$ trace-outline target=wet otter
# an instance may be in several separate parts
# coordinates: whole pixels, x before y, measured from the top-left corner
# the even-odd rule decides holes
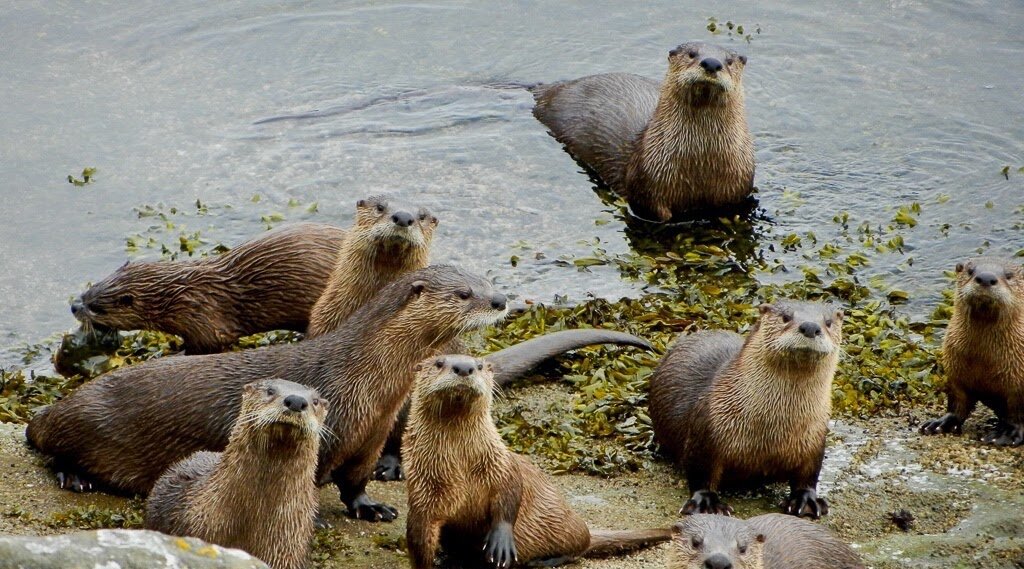
[[[481,554],[488,564],[500,568],[529,563],[553,566],[587,555],[605,555],[669,540],[669,529],[615,532],[592,532],[540,470],[527,459],[507,450],[491,418],[492,390],[496,389],[490,364],[470,356],[450,355],[427,359],[419,364],[408,429],[403,442],[409,501],[407,528],[408,550],[414,569],[432,568],[440,546],[449,555],[481,562]]]
[[[792,490],[782,509],[788,514],[818,517],[827,513],[827,502],[816,494],[831,407],[831,385],[839,358],[843,312],[827,304],[804,302],[780,301],[760,306],[761,318],[745,340],[738,334],[722,331],[701,331],[680,338],[673,344],[650,378],[649,410],[657,440],[665,451],[683,467],[692,496],[685,504],[680,513],[731,513],[731,507],[720,501],[717,492],[721,484],[753,484],[786,480]]]
[[[220,453],[200,451],[170,467],[157,481],[146,503],[146,528],[173,535],[197,537],[209,542],[246,551],[277,569],[300,569],[306,565],[318,498],[315,476],[320,439],[328,405],[315,391],[290,381],[270,379],[247,384],[242,391],[241,408],[224,451]]]
[[[580,329],[559,331],[537,337],[488,355],[484,358],[492,366],[494,383],[501,388],[525,374],[544,361],[568,351],[592,345],[603,344],[615,344],[632,346],[647,350],[654,350],[648,341],[629,334],[603,329]],[[374,472],[375,480],[389,481],[400,480],[404,478],[401,466],[401,441],[406,427],[409,409],[407,404],[402,410],[395,426],[389,436]]]
[[[951,433],[960,434],[963,424],[979,401],[993,410],[999,422],[982,440],[998,445],[1021,445],[1024,441],[1024,271],[1019,263],[1009,259],[980,257],[956,265],[956,295],[952,314],[943,343],[942,362],[947,374],[948,414],[938,419],[925,422],[919,429],[924,434]]]
[[[350,515],[373,520],[392,520],[396,514],[394,508],[372,501],[364,490],[388,433],[413,384],[408,370],[465,331],[490,325],[504,318],[507,300],[484,279],[447,265],[427,267],[401,276],[349,317],[349,324],[319,338],[291,344],[205,356],[161,358],[111,372],[81,386],[64,399],[40,411],[29,423],[27,436],[34,446],[55,459],[55,468],[78,482],[86,475],[113,489],[146,494],[166,467],[196,451],[224,449],[237,414],[242,387],[257,377],[278,377],[315,388],[331,405],[324,425],[334,436],[322,441],[316,479],[323,484],[333,478]]]
[[[371,298],[385,285],[404,273],[427,266],[431,241],[438,221],[426,208],[418,208],[415,214],[395,204],[386,196],[375,196],[358,202],[356,220],[337,254],[336,265],[323,291],[310,312],[306,338],[314,338],[334,330],[357,308]]]
[[[739,204],[750,196],[753,189],[754,167],[753,142],[746,122],[742,81],[746,58],[727,49],[701,42],[687,42],[669,51],[667,75],[661,84],[641,76],[622,73],[601,74],[532,88],[536,102],[533,114],[574,157],[598,175],[605,185],[624,197],[637,216],[663,222],[692,210]]]
[[[695,514],[678,523],[674,527],[667,569],[863,569],[864,565],[857,554],[847,545],[834,537],[824,528],[811,522],[779,514],[765,514],[745,521],[717,515]]]

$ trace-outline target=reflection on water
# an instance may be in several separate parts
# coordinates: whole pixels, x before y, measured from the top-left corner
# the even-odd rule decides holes
[[[926,311],[944,284],[940,271],[981,246],[1012,253],[1020,247],[1015,208],[1024,201],[1024,141],[1022,11],[1019,2],[789,2],[739,2],[724,13],[667,2],[632,7],[613,2],[527,4],[511,9],[502,2],[444,2],[425,4],[312,2],[288,4],[141,2],[112,7],[86,3],[24,2],[0,8],[2,99],[0,154],[0,345],[30,342],[73,325],[66,300],[125,260],[124,238],[149,226],[131,208],[159,202],[184,207],[196,201],[241,205],[260,193],[262,202],[201,220],[204,236],[235,243],[263,229],[259,215],[276,210],[292,220],[304,217],[288,209],[289,200],[319,203],[318,220],[348,224],[354,201],[370,192],[387,190],[437,211],[441,220],[433,260],[454,262],[488,275],[510,292],[545,301],[557,293],[573,298],[635,294],[642,284],[623,280],[611,265],[580,272],[551,260],[591,255],[596,244],[613,255],[629,251],[632,229],[591,191],[589,179],[531,115],[532,98],[514,85],[608,71],[629,71],[660,78],[668,49],[686,39],[708,39],[707,16],[761,25],[751,44],[719,37],[751,58],[745,74],[748,114],[757,145],[759,204],[769,218],[757,231],[814,233],[823,240],[840,230],[831,219],[842,210],[879,224],[892,219],[894,206],[921,202],[920,224],[907,239],[908,267],[872,267],[913,294],[912,311]],[[65,181],[87,165],[99,168],[95,183],[78,189]],[[1009,181],[999,174],[1004,165],[1013,166]]]

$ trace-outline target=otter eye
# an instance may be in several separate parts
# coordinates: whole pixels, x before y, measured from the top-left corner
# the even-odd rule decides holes
[[[829,319],[826,319],[825,322],[826,327],[830,327],[833,325],[833,321],[830,317]]]
[[[272,388],[267,388],[266,392],[268,396],[273,396],[276,394],[276,390],[275,389],[271,387]]]
[[[787,313],[783,313],[781,316],[782,320],[784,323],[788,323],[792,321],[792,315],[791,315]]]
[[[1010,280],[1013,278],[1014,274],[1015,273],[1010,272],[1006,272],[1004,276],[1006,280]]]
[[[726,65],[731,65],[734,63],[734,59],[732,58],[727,58],[726,61]]]
[[[967,270],[967,272],[969,276],[973,276],[975,272],[975,271],[974,267],[969,267]]]
[[[698,56],[698,52],[695,50],[690,50],[687,55],[691,58],[695,58]]]
[[[747,550],[747,545],[745,544],[738,544],[737,546],[738,552],[742,555],[746,554]]]
[[[440,359],[439,359],[435,361],[435,366],[439,369],[443,368],[444,366],[444,360]]]
[[[477,366],[477,370],[482,371],[484,366],[483,365],[482,363],[478,363]]]
[[[379,213],[383,213],[386,209],[385,205],[381,204],[378,204],[376,207],[377,212]]]
[[[427,216],[425,213],[421,213],[419,216],[419,220],[422,221],[426,220]]]
[[[469,299],[471,295],[470,291],[462,290],[458,292],[457,293],[458,297],[463,300],[465,300]]]
[[[703,542],[702,538],[698,536],[695,536],[691,538],[691,544],[694,549],[699,549],[703,546]]]
[[[133,305],[134,298],[130,295],[123,295],[118,298],[117,303],[120,306],[124,306],[124,307]]]

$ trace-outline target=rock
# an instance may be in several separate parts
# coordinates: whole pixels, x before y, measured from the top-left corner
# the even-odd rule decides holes
[[[0,569],[43,568],[120,569],[148,569],[156,567],[183,569],[220,568],[245,569],[268,568],[265,563],[240,550],[220,547],[195,538],[181,538],[146,530],[97,530],[54,536],[0,536]]]

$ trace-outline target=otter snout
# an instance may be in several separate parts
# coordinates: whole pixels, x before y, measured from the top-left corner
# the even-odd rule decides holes
[[[822,329],[816,322],[803,322],[798,329],[801,334],[807,338],[814,339],[822,334]]]
[[[452,364],[451,367],[452,372],[461,377],[467,377],[473,374],[476,368],[475,363],[466,361],[460,361]]]
[[[304,411],[308,408],[308,401],[304,397],[297,395],[288,395],[283,402],[284,406],[289,410],[297,413]]]
[[[700,65],[708,74],[713,74],[723,69],[723,65],[720,60],[712,57],[708,57],[701,60]]]
[[[85,314],[86,308],[85,304],[80,295],[71,303],[71,311],[73,315],[77,318]]]
[[[398,211],[393,213],[391,217],[392,222],[399,227],[406,228],[410,227],[415,221],[415,217],[411,213],[404,211]]]
[[[997,276],[993,273],[989,272],[980,272],[975,274],[974,280],[977,284],[987,288],[992,287],[998,284],[999,280]]]
[[[703,569],[732,569],[733,565],[730,559],[724,555],[719,553],[713,555],[705,560],[703,564]]]
[[[493,309],[498,310],[505,310],[507,306],[507,298],[504,294],[500,293],[494,293],[491,297],[490,305]]]

